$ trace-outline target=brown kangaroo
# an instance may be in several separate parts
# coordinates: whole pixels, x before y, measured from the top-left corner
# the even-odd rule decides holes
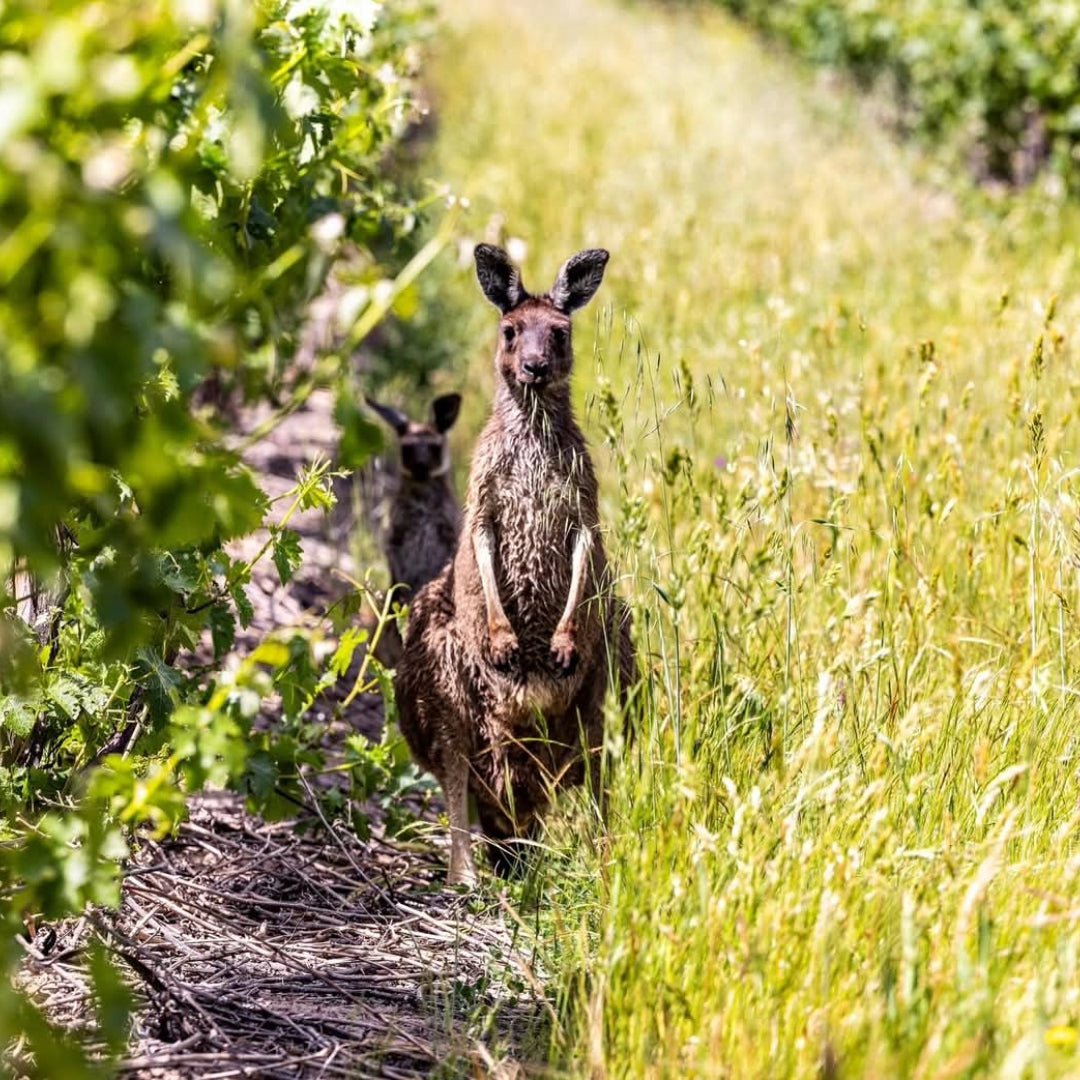
[[[468,826],[468,793],[473,793],[496,869],[509,869],[515,860],[513,840],[531,833],[554,788],[583,782],[586,766],[596,783],[603,740],[602,699],[613,676],[625,692],[636,672],[627,610],[614,597],[599,528],[597,482],[586,444],[571,408],[569,379],[573,360],[570,315],[593,297],[601,282],[608,255],[604,250],[583,251],[564,263],[549,294],[533,297],[523,288],[519,271],[501,249],[479,244],[474,255],[483,293],[502,313],[495,363],[497,382],[493,411],[473,454],[463,533],[453,562],[413,600],[403,654],[395,679],[400,728],[419,763],[435,775],[445,791],[451,831],[449,884],[473,884],[476,879]]]
[[[402,602],[411,602],[421,587],[436,577],[454,555],[461,530],[462,513],[450,479],[451,467],[447,434],[457,419],[462,396],[455,393],[438,397],[431,405],[431,423],[412,422],[402,411],[367,398],[367,403],[396,433],[399,445],[400,471],[397,488],[390,503],[388,526],[383,545],[393,585],[405,586],[396,596]]]

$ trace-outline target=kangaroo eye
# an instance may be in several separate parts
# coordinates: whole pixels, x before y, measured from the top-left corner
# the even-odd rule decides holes
[[[502,329],[504,340],[508,346],[513,343],[515,336],[515,328],[511,325],[505,325]]]
[[[560,348],[566,345],[567,339],[567,333],[565,329],[561,327],[555,327],[552,331],[552,338],[555,345]]]

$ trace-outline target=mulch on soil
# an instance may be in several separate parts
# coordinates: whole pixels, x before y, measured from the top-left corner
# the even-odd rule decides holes
[[[80,958],[91,935],[100,935],[132,974],[142,1000],[122,1074],[150,1079],[182,1077],[223,1080],[228,1077],[418,1077],[442,1069],[444,1075],[522,1075],[515,1060],[543,1030],[548,1012],[535,969],[501,900],[444,891],[445,855],[435,850],[408,850],[377,840],[361,842],[351,830],[316,821],[267,823],[247,815],[234,795],[211,795],[196,799],[191,819],[169,843],[145,842],[128,872],[120,912],[97,911],[63,929],[51,955],[29,960],[27,976],[52,1018],[75,1029],[92,1014],[89,981]]]

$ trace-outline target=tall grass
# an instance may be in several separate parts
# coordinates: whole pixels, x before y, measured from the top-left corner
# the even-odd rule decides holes
[[[538,886],[542,938],[561,1007],[552,1060],[573,1076],[1066,1076],[1080,1072],[1080,905],[1077,572],[1080,562],[1076,436],[1077,217],[1028,201],[988,208],[975,193],[945,188],[865,121],[858,108],[790,70],[719,15],[583,0],[444,0],[449,29],[435,77],[439,127],[429,166],[471,200],[476,239],[502,228],[527,243],[525,282],[541,289],[572,250],[599,243],[613,251],[600,317],[579,316],[577,393],[602,470],[608,543],[634,607],[645,671],[643,718],[635,742],[617,749],[606,827],[572,805],[553,823]],[[494,324],[462,259],[438,269],[428,305],[457,344],[470,387],[488,386]],[[487,392],[470,393],[470,420],[480,421]]]

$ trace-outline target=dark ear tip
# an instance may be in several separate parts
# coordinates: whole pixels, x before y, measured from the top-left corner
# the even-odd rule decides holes
[[[509,262],[509,257],[502,248],[486,243],[477,243],[474,248],[474,259],[477,263],[491,261]]]
[[[572,261],[578,265],[586,265],[603,270],[606,266],[610,258],[610,254],[608,250],[600,248],[588,249],[581,252]]]
[[[448,431],[455,423],[459,415],[462,398],[461,394],[456,392],[442,395],[434,399],[431,407],[432,419],[437,430],[442,433]]]
[[[403,431],[408,424],[408,420],[404,413],[394,407],[388,406],[365,394],[364,399],[365,403],[389,425],[399,432]]]

